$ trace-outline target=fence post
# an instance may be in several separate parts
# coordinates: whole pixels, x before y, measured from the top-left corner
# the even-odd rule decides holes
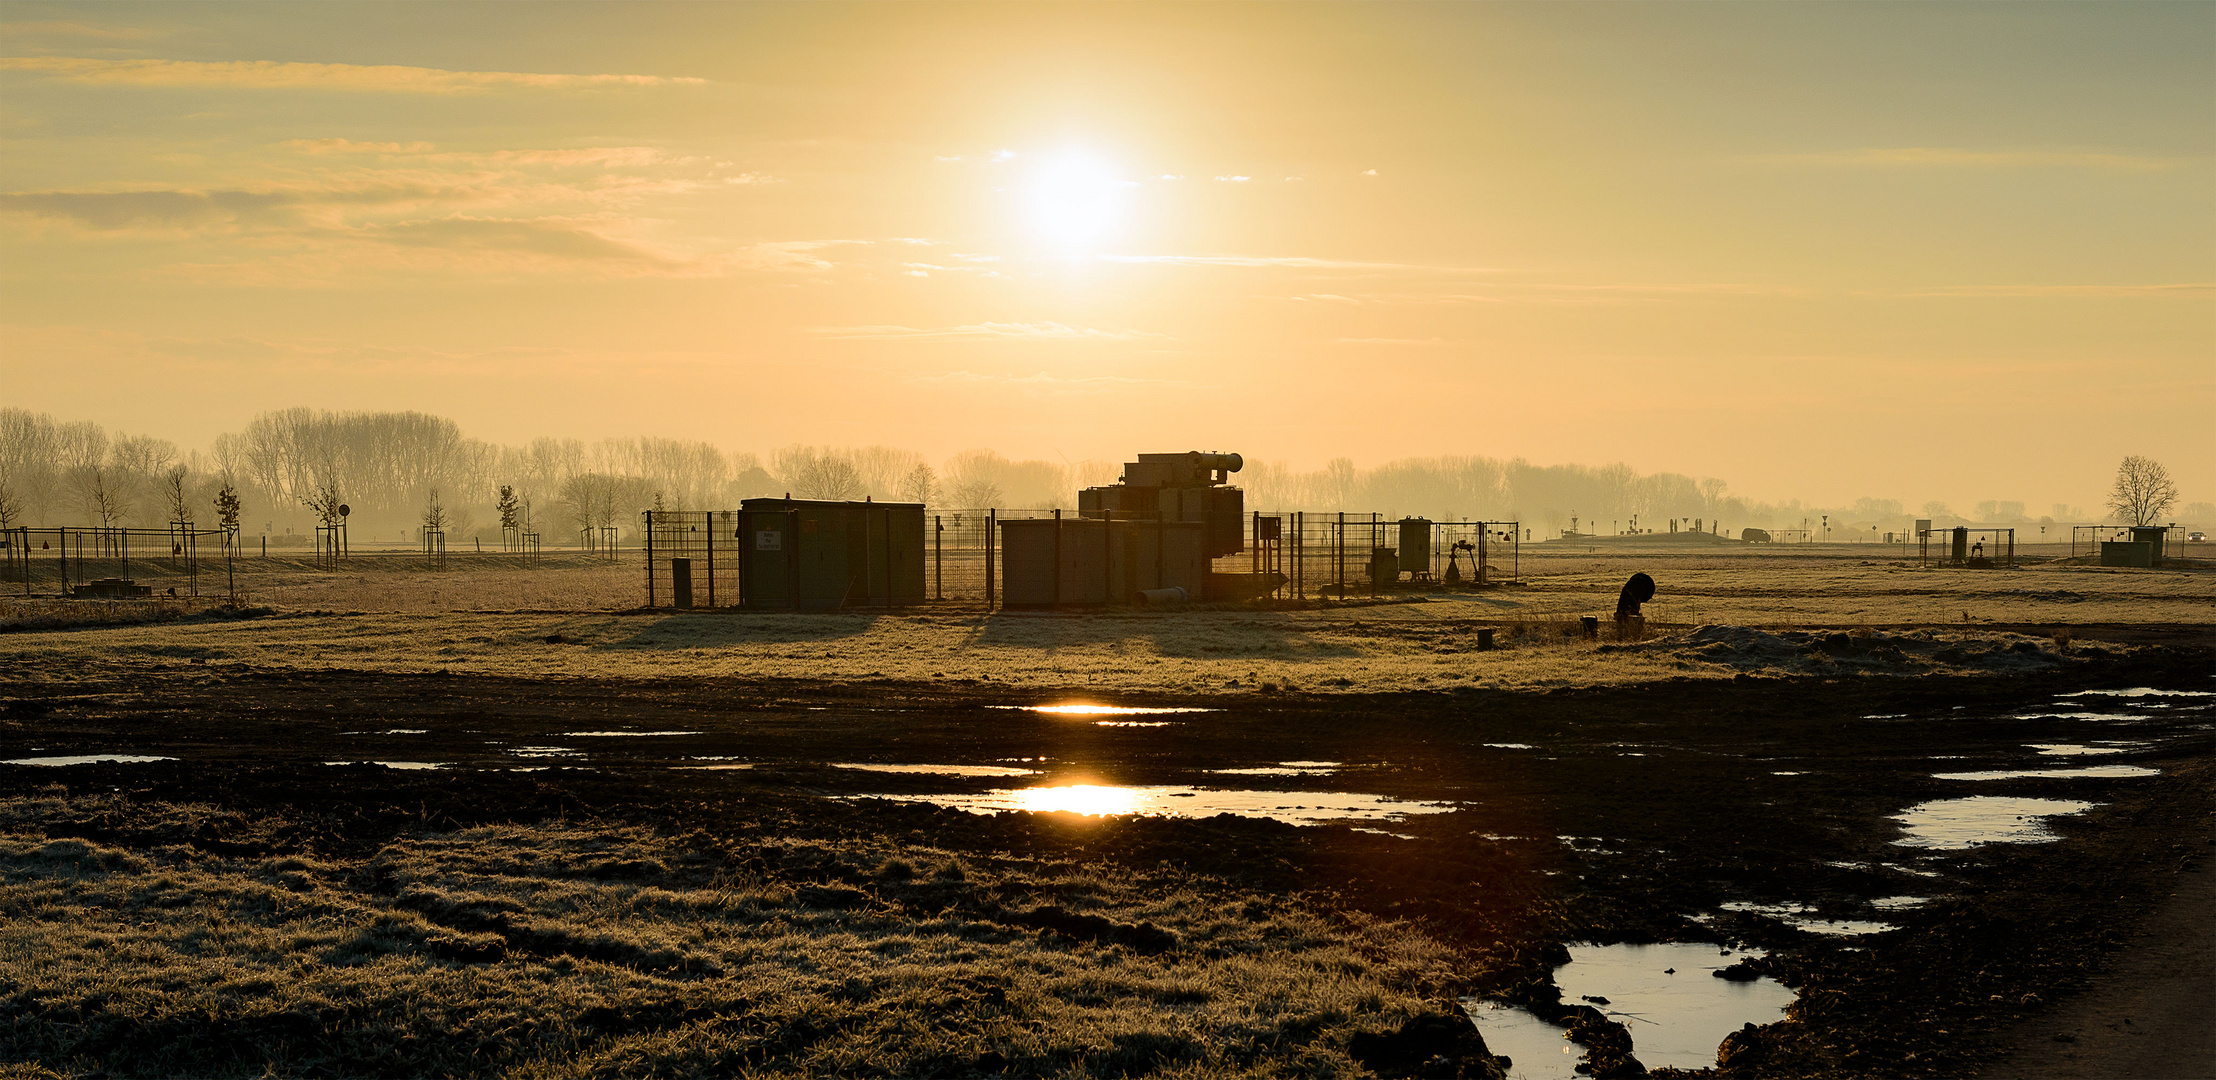
[[[989,614],[994,609],[996,597],[995,566],[996,519],[997,513],[995,509],[987,508],[984,519],[985,531],[985,589],[986,609]]]
[[[644,514],[646,529],[646,578],[647,608],[651,611],[655,606],[653,551],[654,511],[648,509]]]
[[[1338,513],[1335,525],[1334,548],[1334,572],[1339,598],[1344,600],[1346,581],[1344,551],[1345,515],[1343,511]]]
[[[707,591],[708,607],[713,610],[716,606],[716,571],[714,551],[714,539],[716,531],[716,511],[710,510],[705,513],[705,548],[707,568]],[[651,572],[652,544],[651,531],[649,531],[647,556]]]

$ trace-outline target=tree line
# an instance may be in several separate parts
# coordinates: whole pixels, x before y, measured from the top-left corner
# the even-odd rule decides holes
[[[16,408],[0,408],[0,527],[61,524],[157,528],[179,520],[214,528],[224,501],[245,533],[300,531],[335,519],[342,503],[357,539],[410,539],[426,524],[466,537],[513,523],[555,538],[602,527],[630,531],[646,509],[723,509],[758,496],[919,502],[946,508],[1074,509],[1077,489],[1118,480],[1118,462],[1015,460],[990,449],[969,450],[935,463],[916,451],[890,447],[785,446],[764,456],[729,452],[704,441],[648,437],[584,440],[548,436],[509,446],[468,438],[453,420],[418,412],[333,412],[294,408],[263,413],[199,450]],[[1232,479],[1247,491],[1249,509],[1523,521],[1539,535],[1751,526],[1793,528],[1827,522],[1836,530],[1905,532],[1912,515],[1900,500],[1869,497],[1835,508],[1754,501],[1730,494],[1721,479],[1636,471],[1627,465],[1538,465],[1523,459],[1441,456],[1395,460],[1366,469],[1343,457],[1307,472],[1278,461],[1254,460]],[[1919,515],[1943,522],[1966,520],[1939,503],[1925,503]],[[1979,506],[1987,521],[1998,508],[2021,513],[2021,503]],[[2195,503],[2184,511],[2216,518],[2216,507]]]

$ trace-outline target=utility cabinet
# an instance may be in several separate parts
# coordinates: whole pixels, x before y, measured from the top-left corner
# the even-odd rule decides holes
[[[740,547],[742,601],[746,607],[815,609],[920,603],[926,598],[924,505],[919,503],[882,503],[760,498],[743,500],[733,539]]]

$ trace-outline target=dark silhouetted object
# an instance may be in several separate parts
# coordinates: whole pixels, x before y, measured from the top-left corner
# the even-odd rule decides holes
[[[1642,605],[1652,599],[1656,591],[1655,581],[1647,573],[1640,572],[1631,576],[1620,592],[1615,617],[1617,622],[1622,623],[1640,615]]]

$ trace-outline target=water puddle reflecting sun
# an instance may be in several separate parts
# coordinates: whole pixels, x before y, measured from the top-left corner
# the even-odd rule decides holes
[[[1039,770],[1001,766],[969,765],[845,763],[831,763],[834,768],[885,773],[920,774],[990,777],[1011,777],[1036,775]]]
[[[2127,778],[2157,776],[2160,770],[2142,766],[2113,764],[2072,768],[1997,770],[1939,773],[1932,774],[1935,779],[1970,781],[2045,778],[2051,779],[2072,778]]]
[[[1921,803],[1893,816],[1902,823],[1906,835],[1892,842],[1896,845],[1937,850],[1963,850],[1987,843],[2052,841],[2057,838],[2046,829],[2043,818],[2081,813],[2100,804],[2083,801],[1999,796],[1978,796]]]
[[[171,757],[146,755],[118,754],[92,754],[23,758],[0,761],[0,764],[54,767],[107,762],[120,763],[138,763],[177,760]]]
[[[1100,716],[1131,716],[1186,714],[1221,711],[1213,708],[1193,707],[1167,707],[1121,706],[1080,703],[1017,706],[1013,705],[991,705],[987,708],[1031,712],[1045,715],[1091,717]]]
[[[1003,789],[972,794],[896,795],[874,796],[904,801],[924,801],[957,809],[987,813],[999,811],[1064,812],[1088,816],[1144,815],[1210,818],[1218,814],[1273,819],[1295,824],[1354,821],[1385,822],[1416,814],[1445,813],[1455,808],[1449,804],[1412,802],[1361,793],[1224,790],[1172,785],[1135,786],[1086,784],[1066,784],[1017,789]]]
[[[1570,946],[1571,962],[1553,971],[1565,1004],[1586,1001],[1630,1030],[1634,1057],[1649,1068],[1712,1069],[1722,1038],[1748,1023],[1765,1024],[1778,1020],[1796,995],[1792,990],[1766,977],[1743,983],[1714,977],[1712,972],[1737,961],[1709,943]],[[1521,1009],[1487,1002],[1465,1002],[1493,1053],[1513,1059],[1507,1076],[1529,1080],[1575,1080],[1584,1049],[1565,1040],[1563,1030],[1537,1019]]]

